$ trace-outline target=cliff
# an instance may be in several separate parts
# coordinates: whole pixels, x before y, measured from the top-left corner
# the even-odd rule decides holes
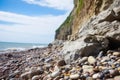
[[[92,16],[97,15],[101,12],[109,8],[109,7],[113,2],[113,0],[74,0],[74,7],[72,11],[65,21],[64,22],[56,31],[55,39],[62,40],[75,40],[78,36],[79,29],[81,28],[82,24],[86,23]]]
[[[73,61],[81,57],[86,56],[94,56],[98,55],[101,51],[104,53],[109,50],[120,50],[120,0],[74,0],[74,5],[75,5],[72,11],[65,21],[56,31],[55,39],[57,40],[61,40],[65,41],[61,51],[62,54],[64,59],[65,59],[66,63],[71,63],[71,61]]]

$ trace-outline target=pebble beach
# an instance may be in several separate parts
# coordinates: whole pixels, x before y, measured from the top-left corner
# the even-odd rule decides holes
[[[115,50],[109,50],[105,53],[103,54],[102,50],[97,56],[87,56],[76,59],[78,60],[73,61],[72,60],[70,64],[67,64],[60,54],[60,52],[62,48],[62,46],[57,46],[53,45],[55,46],[47,46],[49,47],[30,49],[26,51],[16,52],[15,52],[3,54],[0,55],[0,80],[120,80],[120,51],[119,49]]]

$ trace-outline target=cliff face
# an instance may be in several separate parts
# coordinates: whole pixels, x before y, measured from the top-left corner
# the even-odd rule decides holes
[[[74,4],[75,6],[74,8],[68,17],[65,21],[56,32],[56,34],[55,38],[59,40],[66,40],[64,43],[64,45],[61,52],[63,56],[63,57],[67,63],[71,63],[71,59],[72,61],[76,60],[81,57],[86,56],[97,56],[101,51],[104,53],[109,50],[119,50],[120,52],[120,0],[74,0]]]
[[[55,39],[62,40],[73,40],[77,39],[79,30],[81,28],[82,24],[86,23],[91,17],[98,14],[102,11],[108,9],[109,7],[113,2],[113,0],[74,0],[74,7],[72,11],[65,21],[64,22],[56,31]]]

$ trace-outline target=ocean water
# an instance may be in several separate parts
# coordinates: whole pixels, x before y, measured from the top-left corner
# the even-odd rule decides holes
[[[35,43],[21,43],[7,42],[0,42],[0,54],[1,52],[10,51],[18,51],[30,49],[32,48],[43,47],[47,46],[47,44],[41,44],[37,43],[39,44]]]

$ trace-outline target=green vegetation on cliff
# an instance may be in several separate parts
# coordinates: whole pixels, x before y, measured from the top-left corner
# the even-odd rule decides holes
[[[59,32],[61,28],[68,27],[66,28],[70,27],[70,23],[72,22],[73,16],[71,16],[71,12],[70,14],[63,23],[56,31],[57,32]]]
[[[76,11],[77,15],[79,14],[81,9],[82,9],[83,5],[83,0],[79,0],[79,4]]]
[[[84,0],[78,0],[77,2],[77,6],[76,7],[78,8],[74,9],[73,10],[66,19],[63,23],[64,24],[61,24],[59,28],[56,30],[56,34],[55,38],[58,39],[58,37],[62,36],[61,38],[64,39],[62,37],[64,37],[65,40],[67,36],[72,34],[72,25],[74,24],[73,21],[75,18],[76,15],[78,18],[78,14],[79,15],[81,10],[83,6],[84,1],[83,3]],[[73,13],[74,12],[76,13]],[[74,14],[74,15],[73,16],[73,14]]]

